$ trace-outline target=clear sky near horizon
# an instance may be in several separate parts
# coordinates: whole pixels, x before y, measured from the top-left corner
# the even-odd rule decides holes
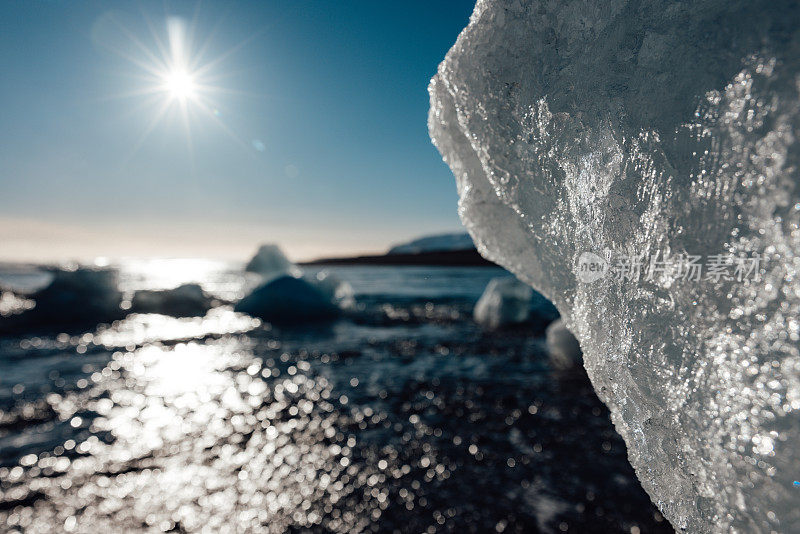
[[[0,29],[0,121],[0,260],[55,260],[134,256],[245,258],[262,242],[276,242],[294,259],[385,250],[390,244],[430,233],[459,231],[454,179],[428,138],[426,120],[428,107],[427,82],[467,21],[475,2],[463,1],[349,2],[156,2],[50,1],[6,3]]]

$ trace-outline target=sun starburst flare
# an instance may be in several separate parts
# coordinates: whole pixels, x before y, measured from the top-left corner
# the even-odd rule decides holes
[[[132,89],[118,97],[139,99],[141,103],[132,110],[133,114],[152,115],[139,139],[132,148],[130,157],[139,150],[151,133],[171,116],[179,116],[190,153],[193,157],[192,129],[200,126],[203,120],[209,120],[218,126],[232,139],[243,146],[248,146],[222,122],[217,98],[224,93],[234,93],[216,84],[221,78],[219,68],[222,61],[243,45],[245,41],[228,50],[215,58],[209,59],[210,39],[198,44],[195,39],[197,29],[194,24],[190,26],[182,18],[168,17],[162,27],[147,19],[150,36],[147,40],[113,18],[109,19],[107,31],[115,36],[111,43],[111,50],[131,63],[139,73],[133,75],[135,82]]]

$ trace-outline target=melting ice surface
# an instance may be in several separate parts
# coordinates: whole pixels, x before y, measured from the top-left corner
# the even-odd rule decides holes
[[[629,457],[645,489],[675,527],[693,532],[800,532],[800,489],[793,483],[800,478],[800,358],[798,354],[800,290],[800,200],[797,185],[799,156],[800,6],[795,2],[710,1],[676,3],[578,0],[559,2],[479,1],[469,23],[431,81],[429,126],[432,139],[454,172],[460,196],[459,212],[483,255],[505,267],[552,299],[583,348],[585,365],[600,398],[610,407],[615,426],[628,445]],[[585,251],[607,259],[611,253],[649,258],[679,255],[761,257],[754,278],[687,276],[670,268],[653,276],[604,276],[590,283],[578,280],[573,267]]]

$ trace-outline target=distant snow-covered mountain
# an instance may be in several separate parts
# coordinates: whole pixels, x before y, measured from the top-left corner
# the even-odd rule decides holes
[[[388,251],[387,255],[400,254],[417,254],[425,252],[453,251],[458,250],[468,250],[476,248],[470,236],[466,233],[451,233],[428,236],[416,239],[409,242],[394,246]]]

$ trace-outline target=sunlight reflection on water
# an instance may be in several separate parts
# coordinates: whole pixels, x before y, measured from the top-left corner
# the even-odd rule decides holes
[[[491,530],[504,521],[508,531],[529,531],[556,521],[572,509],[570,521],[616,526],[632,518],[642,526],[663,526],[631,473],[608,418],[585,380],[561,383],[546,379],[538,342],[529,330],[510,331],[499,337],[485,333],[470,320],[473,303],[495,271],[356,269],[336,273],[353,284],[362,307],[356,314],[333,324],[279,329],[220,305],[203,317],[179,319],[153,314],[134,314],[92,332],[0,340],[0,530],[27,532],[300,532],[440,531]],[[126,291],[171,287],[198,279],[207,290],[234,295],[252,282],[229,264],[180,262],[161,272],[162,262],[123,265],[120,277]],[[559,504],[547,515],[535,515],[545,501]],[[608,497],[602,490],[610,473],[617,473]],[[593,458],[589,469],[574,458]],[[448,297],[446,287],[459,285]]]
[[[213,335],[230,334],[249,331],[261,325],[260,320],[233,311],[225,307],[210,310],[205,317],[176,318],[153,314],[133,314],[109,328],[103,328],[94,337],[94,343],[110,347],[121,347],[129,345],[138,345],[148,342],[160,341],[164,342]]]
[[[235,300],[243,297],[246,291],[258,283],[258,277],[242,272],[240,264],[230,262],[202,259],[178,259],[159,258],[155,259],[135,259],[127,260],[119,264],[120,274],[120,290],[127,292],[144,289],[161,290],[174,288],[185,283],[198,283],[208,292],[226,300]]]

